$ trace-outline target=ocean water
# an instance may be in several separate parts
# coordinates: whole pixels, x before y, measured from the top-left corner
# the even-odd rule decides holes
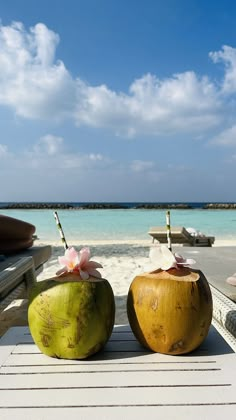
[[[73,240],[82,241],[91,240],[100,241],[133,240],[146,240],[150,239],[148,231],[151,226],[165,226],[166,220],[166,210],[149,210],[129,208],[131,209],[101,210],[57,210],[66,238],[69,244],[73,244]],[[177,226],[192,227],[207,235],[211,235],[217,237],[215,239],[236,240],[236,210],[205,210],[196,207],[195,209],[187,210],[171,210],[171,226]],[[15,209],[9,210],[1,209],[1,214],[3,214],[30,222],[36,226],[36,232],[41,241],[58,241],[60,238],[52,210],[21,210]]]

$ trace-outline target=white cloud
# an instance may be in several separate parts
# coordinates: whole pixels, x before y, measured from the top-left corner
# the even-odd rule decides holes
[[[191,166],[190,166],[191,164],[187,165],[189,164],[176,164],[171,163],[167,164],[167,167],[168,171],[172,171],[176,173],[185,173],[189,171],[190,169],[191,171]]]
[[[137,172],[141,172],[146,171],[151,169],[155,166],[154,162],[151,161],[135,160],[131,162],[131,166],[130,166],[132,171]]]
[[[111,161],[109,158],[100,154],[96,154],[90,153],[92,154],[64,154],[61,158],[61,160],[63,168],[72,170],[72,169],[76,170],[78,169],[91,170],[99,168],[102,169],[103,167],[107,167],[107,165],[110,165]]]
[[[63,140],[64,147],[58,149],[52,154],[37,151],[33,144],[29,150],[8,150],[6,146],[0,148],[8,153],[7,159],[1,159],[0,172],[0,179],[6,180],[2,185],[1,193],[2,201],[22,200],[22,184],[24,188],[24,201],[60,201],[62,196],[64,201],[107,201],[139,201],[141,196],[143,201],[192,201],[197,200],[204,201],[203,197],[208,197],[211,190],[212,201],[220,200],[219,190],[228,193],[232,192],[232,181],[235,177],[235,165],[226,163],[224,167],[219,165],[217,174],[213,171],[209,171],[208,163],[198,171],[194,162],[190,162],[191,167],[179,169],[181,162],[177,166],[171,163],[171,156],[166,155],[166,162],[161,159],[158,164],[154,161],[143,160],[122,162],[118,160],[113,160],[109,157],[97,152],[83,153],[71,153],[66,150],[66,141]],[[215,178],[219,172],[221,178]],[[186,160],[183,154],[182,162]],[[134,167],[139,171],[133,171]],[[226,168],[226,175],[223,174]]]
[[[0,144],[0,160],[1,158],[5,158],[7,157],[9,153],[8,154],[8,149],[6,145],[2,144]]]
[[[225,66],[225,73],[223,81],[222,88],[223,92],[226,93],[231,94],[236,92],[236,49],[229,46],[223,46],[221,51],[216,52],[212,52],[209,54],[212,59],[214,63],[222,62]]]
[[[219,112],[221,105],[220,97],[214,85],[205,77],[198,79],[194,72],[186,72],[161,81],[153,75],[148,74],[137,80],[131,85],[128,94],[121,93],[117,93],[108,89],[105,85],[96,87],[87,86],[80,81],[78,85],[80,100],[77,106],[76,119],[78,125],[84,124],[96,127],[109,127],[116,131],[117,134],[132,137],[138,134],[163,135],[176,133],[201,132],[218,125],[221,118]]]
[[[90,155],[88,156],[91,161],[101,161],[103,160],[103,156],[101,154],[97,154],[91,153],[92,154],[88,154]]]
[[[234,125],[231,127],[226,129],[213,138],[210,143],[213,144],[225,146],[236,146],[236,125]]]
[[[38,143],[35,145],[34,150],[38,153],[43,153],[51,156],[56,154],[62,150],[63,142],[64,141],[62,137],[55,136],[53,135],[47,134],[39,139]]]
[[[76,125],[106,128],[120,136],[133,137],[140,135],[153,135],[158,136],[190,134],[195,137],[205,135],[208,130],[216,129],[222,123],[227,123],[229,110],[227,97],[236,91],[236,49],[225,45],[221,51],[209,53],[214,63],[221,61],[225,64],[225,77],[221,87],[206,76],[202,77],[192,71],[176,74],[164,79],[159,79],[156,75],[146,74],[135,80],[130,86],[127,92],[117,92],[110,89],[105,84],[98,86],[90,86],[79,78],[73,79],[63,62],[56,59],[56,49],[59,42],[59,36],[42,23],[38,23],[27,31],[21,23],[15,22],[8,26],[0,25],[0,105],[11,107],[20,117],[35,119],[56,120],[61,121],[66,118],[73,119]]]
[[[15,21],[11,26],[0,26],[0,104],[12,107],[18,115],[26,118],[47,119],[60,119],[66,116],[70,116],[75,105],[76,95],[74,88],[74,82],[64,65],[61,61],[55,62],[55,52],[59,39],[58,35],[51,31],[44,24],[39,23],[26,32],[23,25]]]
[[[106,168],[112,164],[112,162],[110,158],[99,153],[71,153],[66,150],[65,141],[63,137],[47,134],[39,139],[31,148],[17,153],[12,152],[10,153],[6,145],[0,145],[0,157],[4,158],[7,157],[8,159],[2,159],[1,166],[2,168],[4,166],[15,171],[18,169],[28,171],[38,171],[42,173],[50,171],[59,171],[66,176],[71,173],[82,170],[85,172],[90,170]]]

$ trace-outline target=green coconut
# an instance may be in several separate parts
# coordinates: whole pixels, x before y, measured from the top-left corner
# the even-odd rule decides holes
[[[130,286],[127,299],[127,312],[130,325],[133,332],[137,339],[141,344],[155,352],[174,355],[188,353],[197,348],[207,336],[212,318],[212,297],[209,285],[203,273],[198,270],[191,270],[188,268],[173,268],[167,271],[158,270],[151,273],[144,273],[134,278]]]
[[[37,283],[31,290],[29,298],[28,319],[30,331],[34,341],[42,353],[54,357],[68,359],[84,359],[98,352],[105,344],[108,340],[113,330],[115,314],[115,306],[114,295],[111,286],[107,280],[90,277],[88,280],[82,280],[76,273],[67,273],[59,277],[55,277]]]

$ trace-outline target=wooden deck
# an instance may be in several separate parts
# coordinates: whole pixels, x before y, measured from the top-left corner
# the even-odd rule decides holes
[[[146,418],[183,420],[188,419],[234,419],[236,412],[236,354],[212,324],[208,337],[196,351],[188,355],[178,356],[170,356],[150,352],[139,345],[128,326],[115,326],[112,336],[103,351],[87,360],[81,361],[53,359],[41,354],[33,342],[27,327],[13,327],[0,339],[0,420],[11,419],[23,420],[52,419],[74,419],[87,420],[92,418],[98,420],[142,420]]]

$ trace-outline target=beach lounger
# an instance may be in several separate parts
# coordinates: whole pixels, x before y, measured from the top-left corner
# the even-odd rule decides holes
[[[43,270],[43,265],[51,256],[51,246],[33,246],[34,241],[38,237],[35,235],[36,227],[30,223],[4,215],[0,215],[0,311],[4,309],[7,306],[15,299],[27,297],[27,291],[30,285],[34,282],[36,277]]]
[[[172,243],[181,244],[191,246],[212,246],[215,240],[214,236],[206,236],[202,234],[196,235],[198,234],[192,234],[188,232],[186,228],[180,226],[176,226],[171,228],[171,235]],[[167,232],[166,227],[162,227],[158,226],[159,227],[151,227],[148,233],[153,239],[153,241],[156,240],[161,243],[167,243]]]
[[[10,304],[15,299],[23,298],[27,297],[28,288],[32,285],[35,280],[37,275],[42,271],[43,265],[51,256],[51,246],[33,246],[14,255],[9,256],[0,262],[0,312]]]
[[[192,245],[192,237],[187,231],[184,227],[177,226],[171,228],[171,235],[172,243],[184,244],[188,245]],[[161,243],[167,243],[167,231],[166,227],[162,227],[158,226],[156,227],[151,227],[148,233],[153,239],[153,241],[156,240]]]

